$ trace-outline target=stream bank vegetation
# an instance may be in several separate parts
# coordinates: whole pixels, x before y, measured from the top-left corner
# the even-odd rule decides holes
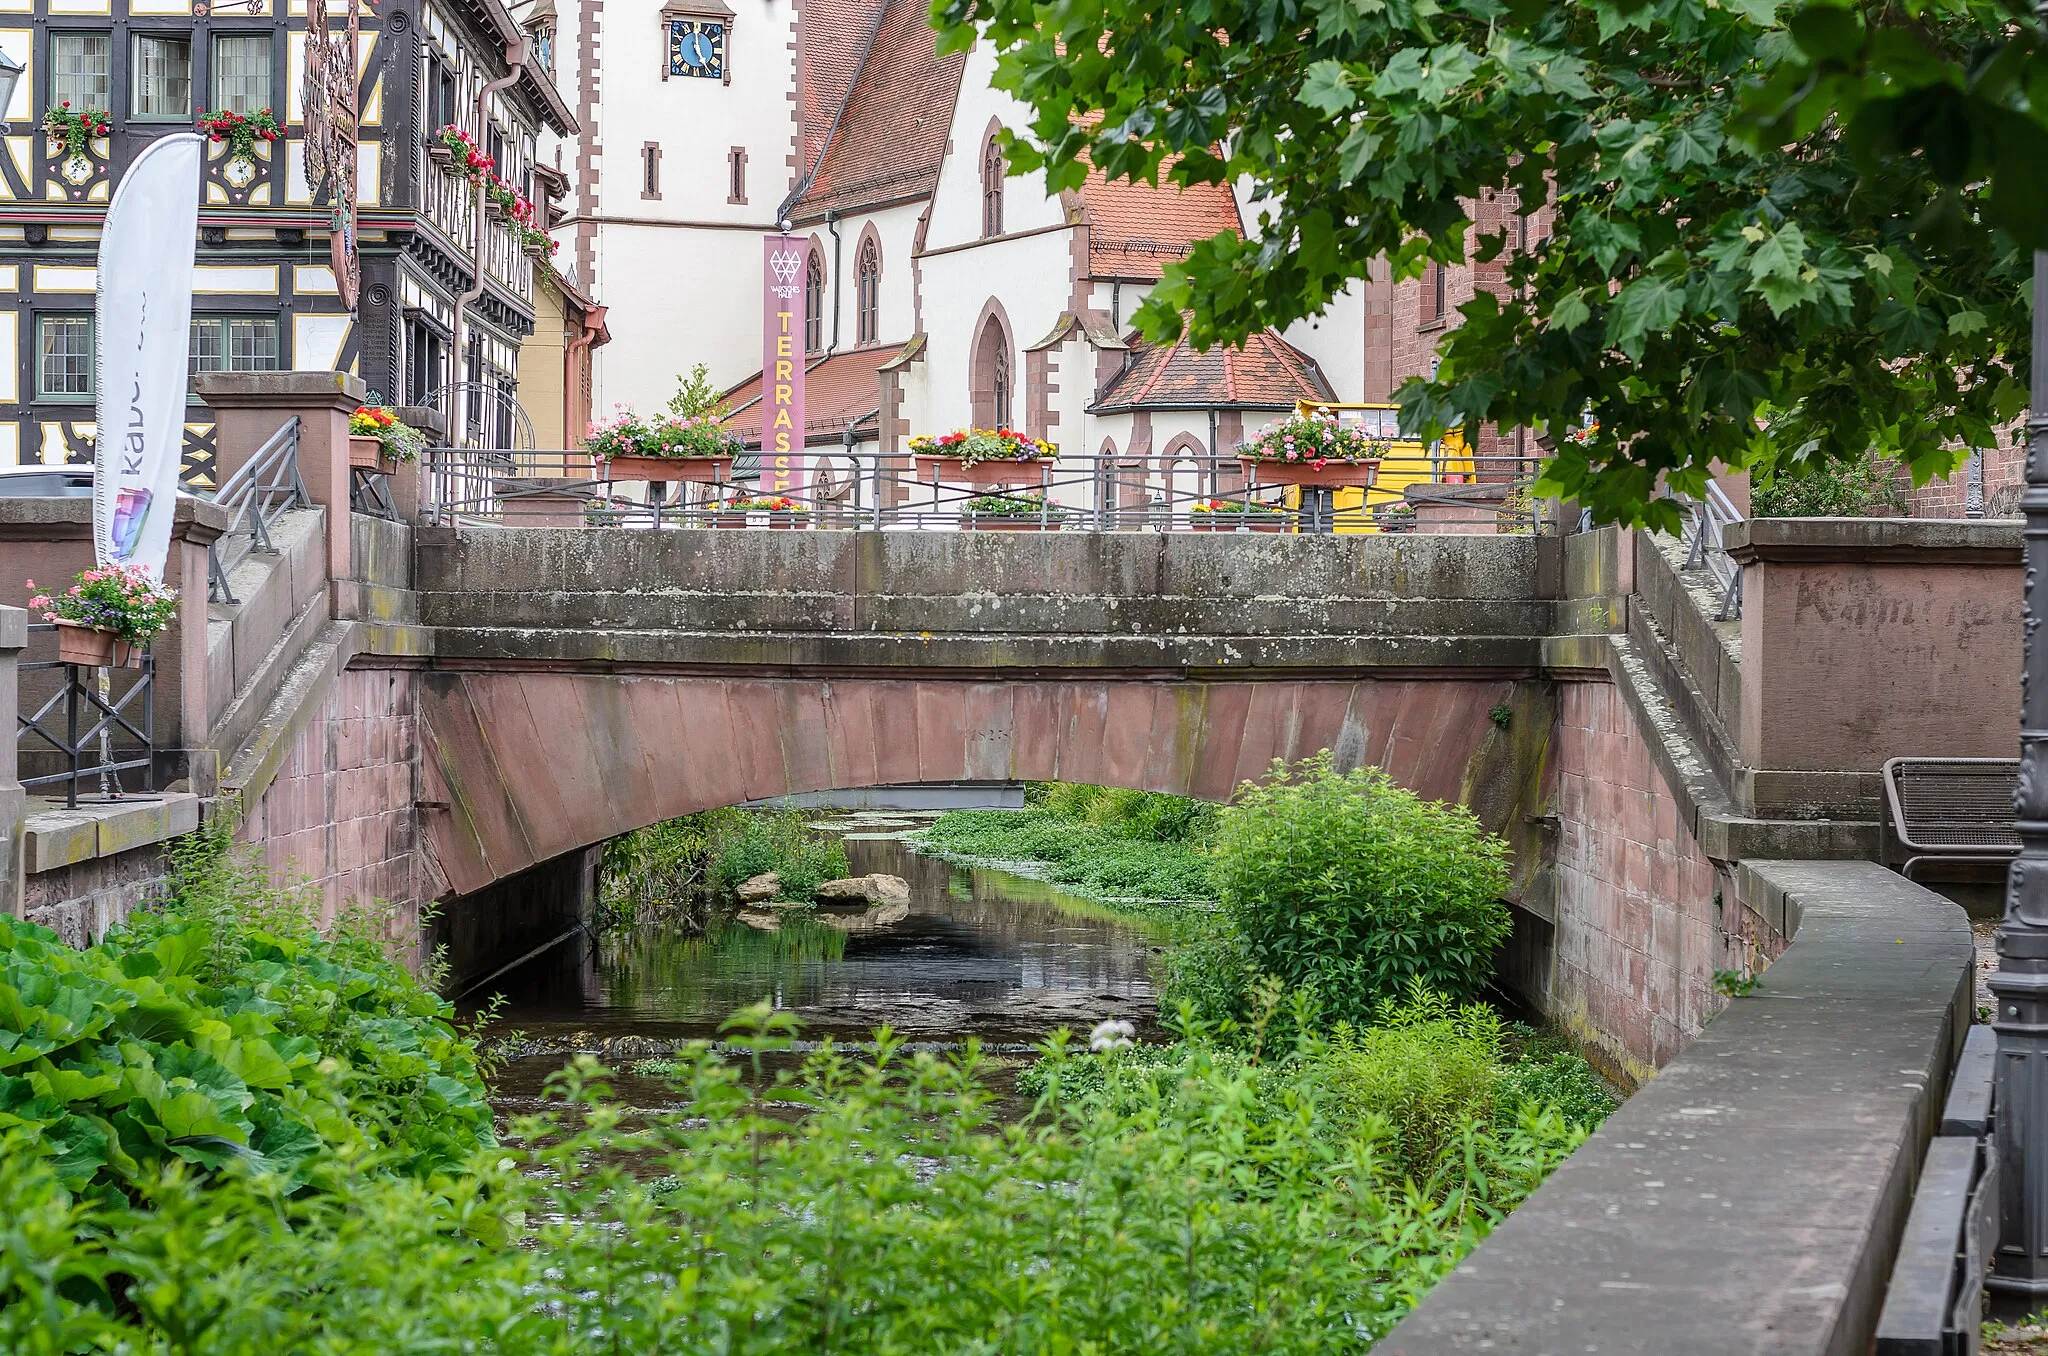
[[[772,871],[780,875],[782,899],[811,901],[819,884],[848,875],[845,847],[836,834],[814,827],[802,812],[786,809],[746,810],[731,806],[672,819],[609,840],[603,847],[595,923],[600,931],[661,923],[687,933],[704,933],[712,927],[715,913],[736,903],[739,884]]]
[[[1380,781],[1310,762],[1227,810],[1089,802],[1098,827],[1144,821],[1197,855],[1223,889],[1204,960],[1169,1000],[1170,1045],[1052,1036],[1019,1085],[1033,1101],[1021,1119],[1006,1110],[978,1041],[949,1052],[909,1049],[885,1027],[870,1048],[798,1042],[795,1020],[762,1002],[662,1064],[674,1096],[652,1112],[615,1101],[609,1072],[584,1055],[553,1077],[546,1111],[494,1129],[484,1106],[488,1057],[364,922],[317,931],[309,905],[211,843],[182,863],[171,903],[79,953],[24,923],[0,928],[0,1194],[0,1350],[42,1356],[86,1350],[212,1356],[323,1350],[542,1352],[640,1351],[1362,1352],[1577,1146],[1612,1103],[1568,1053],[1473,1001],[1497,926],[1479,902],[1499,853],[1450,810],[1410,806]],[[726,887],[792,841],[772,822],[760,831],[695,824],[641,840],[642,859],[703,891]],[[1317,843],[1363,828],[1416,864],[1340,885]],[[1452,960],[1408,963],[1379,931],[1449,940]],[[1299,821],[1288,872],[1260,867]],[[1261,964],[1293,948],[1285,978]]]

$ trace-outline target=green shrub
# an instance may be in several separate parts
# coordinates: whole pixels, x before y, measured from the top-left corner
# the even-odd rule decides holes
[[[1466,1125],[1492,1119],[1502,1050],[1502,1022],[1493,1010],[1479,1003],[1455,1008],[1450,1000],[1413,982],[1402,1002],[1382,1001],[1371,1026],[1339,1026],[1326,1056],[1335,1094],[1348,1113],[1362,1122],[1375,1116],[1387,1125],[1389,1147],[1401,1169],[1419,1180],[1427,1177]]]
[[[1894,460],[1873,456],[1850,462],[1830,459],[1811,466],[1804,476],[1781,470],[1773,479],[1759,482],[1752,490],[1752,517],[1903,516],[1909,508],[1896,483],[1901,469]]]
[[[1073,819],[1047,806],[1019,810],[954,811],[941,816],[918,841],[943,854],[994,861],[1041,863],[1046,879],[1084,893],[1115,899],[1170,900],[1213,900],[1215,891],[1209,858],[1189,842],[1140,839],[1097,823]]]
[[[1271,782],[1249,787],[1220,817],[1213,858],[1224,910],[1236,927],[1251,966],[1293,988],[1313,988],[1331,1021],[1365,1022],[1381,1000],[1401,996],[1414,980],[1459,1002],[1477,996],[1490,976],[1493,953],[1512,930],[1507,908],[1500,898],[1508,883],[1507,846],[1461,807],[1424,801],[1374,767],[1338,774],[1326,753],[1291,767],[1276,763]]]
[[[729,896],[746,879],[771,871],[780,873],[782,899],[812,900],[818,885],[827,880],[844,878],[849,870],[844,844],[838,837],[810,827],[803,814],[791,810],[738,812],[734,821],[720,823],[713,837],[711,877]]]
[[[46,1156],[62,1188],[107,1200],[150,1186],[173,1159],[213,1172],[231,1163],[267,1169],[289,1187],[317,1180],[336,1152],[376,1155],[382,1169],[423,1175],[449,1168],[493,1140],[475,1048],[451,1025],[451,1008],[392,958],[374,920],[349,918],[322,937],[312,899],[268,889],[258,868],[228,860],[222,843],[201,836],[204,852],[185,851],[167,910],[134,915],[96,946],[72,951],[46,928],[0,916],[0,1130],[25,1131],[24,1150]]]

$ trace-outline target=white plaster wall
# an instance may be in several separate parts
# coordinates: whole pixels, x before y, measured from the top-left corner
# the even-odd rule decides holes
[[[990,86],[996,64],[992,47],[978,42],[968,56],[950,130],[950,150],[940,175],[926,247],[931,250],[981,237],[982,209],[980,160],[984,135],[992,118],[1015,130],[1027,125],[1029,113],[1021,103]],[[1043,172],[1034,172],[1007,180],[1004,219],[1005,235],[1061,223],[1065,217],[1057,199],[1047,199]],[[1067,265],[1061,267],[1063,296]],[[1022,342],[1042,337],[1042,331]]]
[[[1023,349],[1048,334],[1069,300],[1070,231],[1055,231],[1021,238],[997,239],[986,244],[923,258],[924,318],[928,338],[927,359],[933,396],[927,425],[913,425],[912,432],[942,432],[967,425],[971,416],[970,364],[976,324],[991,296],[1000,298],[1009,323],[1015,389],[1014,418],[1022,421],[1026,394]]]
[[[713,383],[727,388],[760,371],[762,349],[761,236],[753,232],[613,224],[600,231],[597,246],[598,275],[620,281],[602,291],[611,341],[593,352],[593,414],[606,417],[616,402],[644,411],[661,406],[674,391],[678,374],[687,374],[698,361],[708,364]]]
[[[1333,299],[1322,315],[1294,323],[1284,333],[1285,340],[1316,359],[1340,402],[1357,402],[1363,400],[1365,355],[1365,282],[1355,279],[1344,293]]]

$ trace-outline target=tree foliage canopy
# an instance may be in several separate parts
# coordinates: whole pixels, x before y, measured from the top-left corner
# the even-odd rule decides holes
[[[1712,464],[1764,464],[1785,475],[1879,450],[1926,477],[1945,472],[2024,408],[2025,247],[2048,242],[2048,67],[2022,9],[1972,0],[1815,5],[1781,17],[1773,0],[1194,0],[1168,7],[1123,0],[934,0],[944,45],[990,40],[999,53],[996,83],[1031,107],[1030,127],[1010,138],[1012,171],[1045,170],[1049,192],[1079,185],[1091,165],[1115,179],[1248,183],[1254,205],[1246,236],[1210,238],[1167,271],[1136,317],[1146,334],[1215,346],[1316,315],[1383,258],[1398,278],[1417,276],[1429,262],[1504,261],[1504,296],[1481,290],[1443,345],[1435,379],[1411,379],[1398,394],[1411,433],[1492,422],[1533,428],[1556,448],[1545,486],[1607,518],[1672,525],[1677,513],[1656,486],[1698,493]],[[1474,205],[1504,193],[1509,209],[1553,203],[1554,235],[1523,252],[1506,229],[1476,233]],[[1590,409],[1599,427],[1585,442],[1562,438]]]

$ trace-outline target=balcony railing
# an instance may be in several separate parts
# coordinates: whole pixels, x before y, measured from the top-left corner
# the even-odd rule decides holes
[[[24,788],[65,788],[67,808],[77,808],[86,789],[114,799],[124,793],[123,774],[139,774],[141,792],[155,790],[154,697],[154,657],[146,647],[139,657],[140,669],[114,668],[102,671],[53,659],[25,660],[18,665],[21,691],[16,752]],[[42,651],[34,637],[56,635],[55,624],[30,624],[31,650]]]

